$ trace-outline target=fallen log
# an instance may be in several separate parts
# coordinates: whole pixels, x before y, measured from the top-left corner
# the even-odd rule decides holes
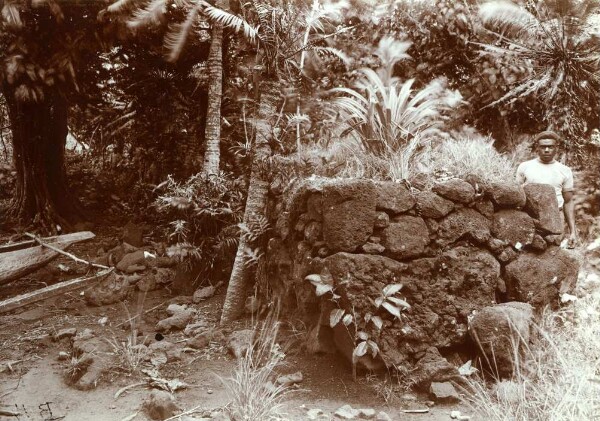
[[[101,280],[113,271],[112,267],[111,269],[104,270],[94,275],[74,279],[53,285],[28,293],[17,296],[0,302],[0,314],[43,300],[84,287],[93,282]]]
[[[40,245],[36,246],[4,252],[0,254],[0,285],[14,280],[33,272],[42,267],[58,256],[60,253],[50,248]],[[94,238],[96,236],[91,232],[86,231],[51,237],[43,240],[44,242],[53,246],[53,248],[64,250],[73,244]],[[16,243],[21,246],[24,243]],[[37,241],[31,240],[35,243]],[[15,245],[8,245],[14,247]]]

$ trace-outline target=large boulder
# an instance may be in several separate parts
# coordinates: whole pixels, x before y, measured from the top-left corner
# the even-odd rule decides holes
[[[550,185],[544,184],[532,183],[524,186],[524,190],[527,198],[525,209],[538,221],[538,228],[545,234],[562,234],[563,230],[563,224],[558,205],[555,189]]]
[[[507,242],[514,246],[518,243],[522,245],[527,245],[532,244],[535,234],[535,227],[533,219],[526,213],[518,210],[506,209],[498,212],[494,214],[491,230],[492,235],[496,238]]]
[[[346,180],[330,184],[323,188],[323,238],[327,246],[332,252],[341,251],[352,252],[365,243],[372,233],[376,217],[376,207],[378,196],[378,192],[373,182],[365,180]]]
[[[499,207],[515,207],[519,208],[525,206],[527,198],[522,187],[516,184],[492,183],[488,191],[488,193],[494,203]]]
[[[507,290],[510,298],[516,301],[530,302],[533,306],[540,308],[548,304],[557,304],[559,292],[569,286],[574,285],[579,271],[580,261],[572,252],[555,247],[551,247],[541,254],[525,252],[520,254],[517,259],[508,264],[505,269],[506,275]]]
[[[456,202],[467,204],[472,202],[475,197],[475,190],[471,184],[463,180],[457,179],[452,179],[447,181],[437,183],[433,186],[432,190],[443,197]]]
[[[426,224],[422,218],[406,215],[402,215],[394,218],[394,222],[390,223],[382,232],[381,236],[382,240],[382,244],[385,248],[394,258],[399,259],[411,258],[421,256],[429,242],[429,231]]]
[[[377,191],[377,208],[393,214],[401,213],[411,209],[415,204],[415,199],[413,196],[404,184],[386,181],[376,183]]]
[[[439,232],[438,244],[444,246],[452,243],[466,236],[480,243],[488,242],[490,235],[490,221],[474,209],[468,208],[461,208],[445,217],[440,224],[438,234]]]
[[[419,211],[421,216],[427,218],[432,218],[437,219],[445,216],[454,209],[454,203],[451,201],[443,198],[433,192],[424,191],[416,194],[417,208]]]
[[[519,362],[515,359],[522,357],[530,339],[530,331],[533,315],[533,308],[530,304],[519,302],[509,302],[486,307],[477,312],[470,321],[469,328],[470,335],[482,354],[482,360],[486,366],[496,374],[502,377],[511,375],[515,367]]]

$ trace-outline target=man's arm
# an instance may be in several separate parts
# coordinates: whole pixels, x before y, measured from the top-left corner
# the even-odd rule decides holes
[[[570,231],[569,241],[573,247],[575,241],[577,241],[577,232],[575,224],[574,210],[573,191],[563,191],[564,204],[563,207],[564,216]]]
[[[521,163],[518,167],[516,173],[515,180],[518,185],[522,185],[526,180],[526,178],[524,174],[524,163]]]

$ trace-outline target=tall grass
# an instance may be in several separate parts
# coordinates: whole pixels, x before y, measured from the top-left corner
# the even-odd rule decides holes
[[[427,160],[423,163],[430,174],[443,173],[456,177],[461,178],[471,175],[477,176],[482,182],[513,182],[518,162],[511,156],[501,154],[495,149],[491,138],[461,138],[459,139],[448,139],[432,150]]]
[[[231,378],[222,379],[231,401],[225,409],[233,421],[281,421],[286,420],[280,412],[282,399],[288,391],[288,386],[275,384],[274,378],[278,367],[282,365],[285,355],[277,341],[279,325],[274,311],[261,326],[256,325],[257,336],[245,355],[239,359],[236,369]]]
[[[522,360],[516,359],[514,363],[515,370],[512,378],[493,384],[481,378],[470,382],[471,392],[466,394],[465,402],[471,407],[474,419],[497,421],[552,421],[591,420],[600,418],[600,313],[600,295],[591,295],[574,303],[570,309],[562,310],[557,313],[543,315],[540,325],[536,329],[535,340],[527,349]]]

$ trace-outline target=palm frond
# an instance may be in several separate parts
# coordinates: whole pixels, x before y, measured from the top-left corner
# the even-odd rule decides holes
[[[223,10],[212,6],[207,3],[204,3],[204,13],[213,21],[218,22],[224,26],[224,27],[232,29],[239,33],[243,28],[243,33],[246,38],[252,42],[254,42],[257,36],[257,29],[242,18],[234,15]]]
[[[166,0],[152,0],[145,8],[137,10],[134,14],[133,18],[127,23],[130,28],[137,28],[149,25],[155,25],[160,23],[163,17],[166,12]]]
[[[139,0],[118,0],[106,7],[106,11],[109,13],[119,13],[130,9],[131,8],[135,7],[139,2]]]
[[[326,47],[316,46],[312,48],[316,54],[320,54],[333,56],[337,58],[345,64],[343,65],[349,66],[351,63],[351,59],[342,51],[336,48],[332,47]]]
[[[164,43],[169,53],[168,52],[167,61],[173,62],[178,59],[186,43],[189,34],[198,15],[198,11],[195,7],[190,9],[184,22],[179,24],[172,25],[166,35]]]

